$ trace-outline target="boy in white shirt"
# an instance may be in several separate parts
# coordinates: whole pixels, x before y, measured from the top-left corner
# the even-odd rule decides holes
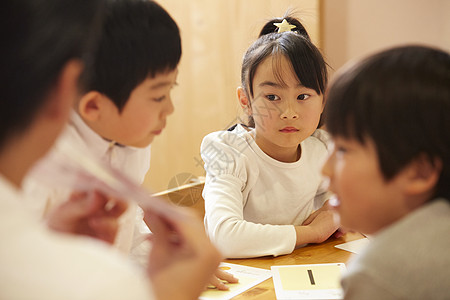
[[[93,61],[93,76],[87,83],[87,91],[76,104],[68,125],[60,139],[67,143],[86,150],[140,184],[142,183],[150,165],[150,145],[154,138],[161,133],[166,124],[166,117],[175,111],[169,93],[176,83],[178,72],[177,68],[181,55],[181,40],[178,26],[168,13],[154,1],[140,0],[107,1],[105,19],[99,39],[99,46]],[[149,230],[143,219],[143,212],[137,205],[131,204],[120,220],[119,230],[114,244],[121,251],[142,265],[146,265],[150,246],[148,239]],[[40,178],[32,177],[26,181],[26,190],[35,208],[36,195],[40,194],[41,202],[38,208],[40,215],[44,214],[54,206],[66,200],[72,191],[64,188],[47,187],[40,182]],[[222,279],[232,282],[237,280],[229,274],[219,270],[217,275]],[[214,278],[212,284],[221,289],[228,289],[225,284]]]
[[[105,19],[99,39],[99,45],[93,60],[93,76],[87,83],[87,91],[76,104],[68,125],[60,139],[79,148],[84,149],[134,180],[138,184],[142,183],[150,165],[150,144],[155,136],[159,135],[165,126],[167,116],[174,111],[170,95],[171,88],[176,84],[177,68],[181,55],[181,41],[177,24],[163,8],[153,1],[120,1],[106,1]],[[120,228],[114,245],[125,254],[131,253],[133,258],[144,264],[148,254],[149,244],[146,238],[150,231],[143,220],[142,210],[136,205],[131,205],[120,220]],[[72,191],[64,188],[48,187],[42,184],[39,177],[31,177],[26,180],[26,192],[30,196],[32,204],[36,210],[36,195],[40,195],[41,201],[37,208],[39,214],[43,216],[53,207],[65,201]]]

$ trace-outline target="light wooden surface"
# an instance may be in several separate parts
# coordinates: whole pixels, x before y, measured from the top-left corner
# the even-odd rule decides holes
[[[346,263],[353,253],[333,247],[336,245],[358,239],[363,238],[362,234],[356,233],[347,233],[344,237],[337,239],[331,238],[323,243],[310,245],[294,250],[292,254],[275,257],[267,257],[247,259],[233,259],[225,260],[225,262],[267,269],[274,265],[316,264],[323,263]],[[237,300],[251,299],[254,300],[272,300],[276,299],[274,287],[272,278],[270,278],[232,299]]]

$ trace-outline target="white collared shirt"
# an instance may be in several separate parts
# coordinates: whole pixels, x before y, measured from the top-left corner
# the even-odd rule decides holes
[[[143,148],[119,145],[113,141],[107,141],[90,128],[77,113],[73,111],[71,117],[70,121],[63,136],[60,138],[65,138],[70,142],[79,145],[83,145],[98,158],[108,162],[112,167],[124,173],[130,178],[134,180],[140,185],[143,181],[145,176],[150,166],[150,146]]]
[[[69,123],[59,138],[61,140],[91,153],[100,160],[106,161],[112,167],[120,171],[139,184],[142,183],[150,165],[150,146],[143,148],[139,148],[119,145],[112,141],[107,141],[90,128],[75,111],[73,111]],[[140,263],[145,263],[149,248],[148,242],[144,242],[146,237],[150,232],[143,220],[143,211],[136,205],[129,205],[129,209],[120,217],[120,228],[115,241],[115,246],[124,253],[132,253]],[[69,196],[72,191],[67,189],[53,186],[46,186],[41,183],[39,179],[28,176],[24,182],[24,189],[26,196],[27,207],[40,217],[44,216],[51,208],[65,201]],[[56,146],[50,151],[57,151]]]

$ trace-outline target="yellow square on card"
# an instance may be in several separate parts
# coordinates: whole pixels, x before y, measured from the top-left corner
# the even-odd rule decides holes
[[[340,289],[341,268],[340,264],[319,264],[317,265],[307,265],[303,266],[299,265],[280,268],[278,270],[280,277],[282,286],[284,290],[311,290],[334,289]]]

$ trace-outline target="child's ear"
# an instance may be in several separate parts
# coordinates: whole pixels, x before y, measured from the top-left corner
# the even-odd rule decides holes
[[[245,113],[250,116],[251,115],[252,115],[251,103],[250,102],[243,87],[238,87],[237,90],[237,94],[239,102]]]
[[[95,121],[99,119],[101,112],[102,103],[104,100],[102,94],[96,91],[90,91],[82,96],[82,97],[78,103],[77,107],[77,111],[82,118],[88,121]]]
[[[408,183],[405,189],[405,193],[410,196],[429,195],[431,196],[439,180],[442,169],[442,162],[436,158],[432,163],[425,155],[421,155],[412,161],[406,168],[406,174]]]

